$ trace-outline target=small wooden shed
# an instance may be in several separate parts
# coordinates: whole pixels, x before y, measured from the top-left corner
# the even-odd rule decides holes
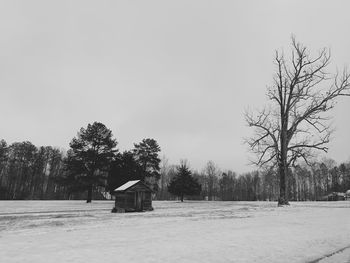
[[[145,211],[149,211],[153,210],[152,203],[152,190],[145,184],[140,180],[133,180],[126,183],[119,187],[114,190],[115,200],[115,206],[111,212],[130,212]]]

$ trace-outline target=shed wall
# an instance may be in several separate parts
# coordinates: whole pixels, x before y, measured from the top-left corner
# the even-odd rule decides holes
[[[150,189],[146,186],[142,184],[135,184],[135,185],[124,191],[123,192],[117,191],[115,195],[116,198],[115,203],[115,207],[125,209],[125,211],[132,211],[149,210],[153,210],[152,203],[152,193]]]
[[[130,192],[131,193],[128,192],[124,193],[117,193],[116,196],[115,206],[121,208],[127,209],[128,208],[134,208],[135,204],[134,195],[135,197],[134,193]]]

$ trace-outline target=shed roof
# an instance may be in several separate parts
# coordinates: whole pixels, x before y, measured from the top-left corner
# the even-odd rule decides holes
[[[138,183],[139,182],[141,181],[139,180],[131,180],[133,181],[129,181],[121,186],[115,189],[114,191],[122,191],[126,190],[132,186]]]

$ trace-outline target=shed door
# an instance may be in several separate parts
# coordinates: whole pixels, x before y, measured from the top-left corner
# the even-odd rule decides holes
[[[143,210],[143,192],[136,192],[136,209],[139,210]]]

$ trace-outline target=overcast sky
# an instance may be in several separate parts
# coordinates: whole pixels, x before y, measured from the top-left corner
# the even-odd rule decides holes
[[[350,64],[350,1],[291,0],[257,1],[188,1],[142,1],[61,1],[22,1],[0,0],[0,116],[1,124],[0,137],[9,143],[28,140],[37,145],[51,145],[68,149],[70,140],[74,137],[79,129],[94,121],[100,121],[113,131],[121,150],[131,149],[136,142],[148,137],[156,139],[171,163],[177,163],[181,159],[187,158],[193,168],[201,170],[208,160],[212,160],[221,168],[244,172],[255,168],[248,166],[248,150],[242,139],[252,132],[245,124],[243,116],[245,108],[261,108],[266,102],[266,87],[271,84],[274,70],[273,60],[275,48],[289,51],[291,34],[311,49],[316,51],[323,47],[330,47],[332,51],[331,71]],[[350,99],[342,98],[332,113],[334,125],[337,129],[330,144],[329,156],[339,162],[350,160]]]

